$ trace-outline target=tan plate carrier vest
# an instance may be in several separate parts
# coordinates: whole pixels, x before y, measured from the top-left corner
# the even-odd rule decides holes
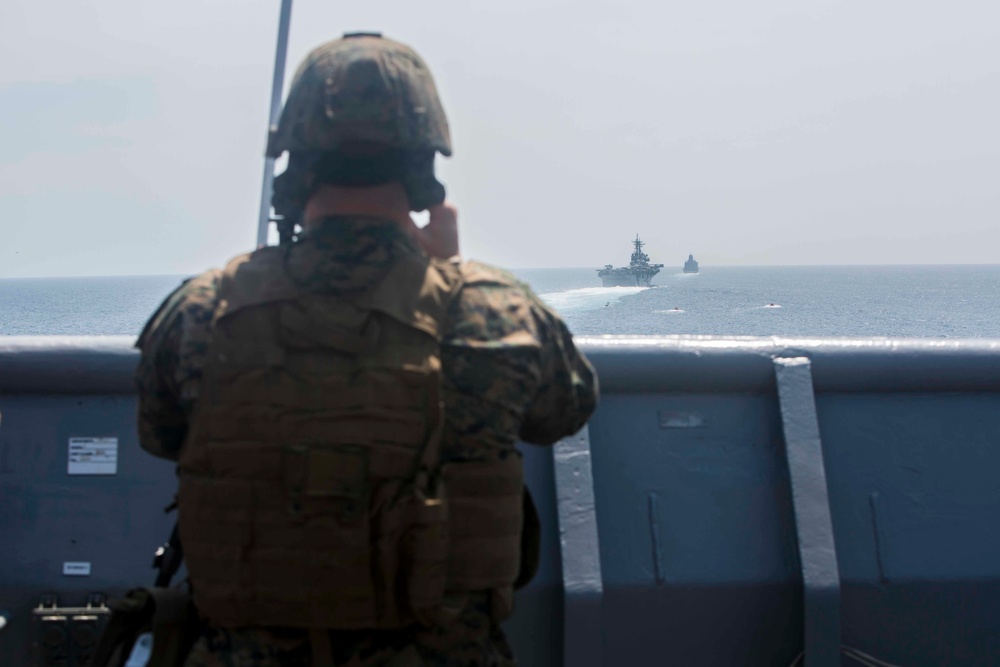
[[[179,462],[179,527],[197,609],[209,622],[223,627],[272,626],[315,628],[395,628],[415,622],[442,623],[455,613],[465,590],[493,590],[506,600],[519,571],[523,488],[520,456],[501,463],[439,463],[442,423],[440,346],[447,309],[463,283],[460,267],[415,255],[399,258],[379,285],[349,300],[309,292],[291,282],[284,268],[285,248],[272,248],[233,260],[224,272],[201,396]]]

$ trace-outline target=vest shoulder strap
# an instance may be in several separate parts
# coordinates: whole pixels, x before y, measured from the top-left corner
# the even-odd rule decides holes
[[[413,253],[399,257],[382,281],[356,302],[359,307],[379,311],[403,323],[423,331],[440,341],[448,308],[464,282],[464,275],[459,265]],[[233,258],[225,268],[220,287],[220,314],[230,314],[245,308],[299,297],[302,291],[287,275],[284,269],[284,248],[269,247]]]
[[[462,286],[463,276],[457,265],[414,253],[400,257],[381,283],[360,301],[359,305],[381,312],[403,323],[425,332],[440,341],[443,336],[448,308]]]
[[[299,290],[284,272],[284,248],[273,246],[235,257],[224,268],[220,288],[220,306],[225,313],[232,313],[245,308],[293,298],[298,294]]]
[[[509,287],[520,287],[523,283],[507,271],[483,263],[472,261],[462,262],[458,267],[463,279],[463,283],[467,285],[493,285]]]

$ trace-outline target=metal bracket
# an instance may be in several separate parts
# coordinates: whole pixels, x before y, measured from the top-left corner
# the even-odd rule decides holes
[[[89,594],[87,599],[86,606],[87,609],[94,609],[96,608],[103,609],[107,607],[107,594],[100,592]]]
[[[602,664],[602,610],[603,588],[591,460],[589,428],[585,426],[579,432],[558,442],[554,448],[555,479],[561,547],[564,594],[564,664],[576,667],[596,667]]]
[[[805,357],[774,358],[779,402],[785,439],[785,452],[790,478],[798,546],[803,579],[805,625],[804,656],[809,667],[837,667],[841,664],[840,597],[840,581],[820,435],[809,359]]]
[[[38,606],[31,612],[34,639],[32,643],[33,664],[51,666],[88,665],[101,635],[110,617],[111,611],[106,605],[107,595],[101,592],[89,593],[85,606],[64,607],[59,605],[58,595],[51,593],[42,595]]]

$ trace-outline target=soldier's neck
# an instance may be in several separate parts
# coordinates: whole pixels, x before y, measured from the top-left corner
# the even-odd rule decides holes
[[[409,202],[405,189],[398,183],[389,183],[383,185],[364,187],[323,186],[315,191],[306,204],[303,219],[305,228],[319,224],[325,219],[336,216],[352,215],[381,218],[394,221],[408,230],[414,226],[410,217]]]

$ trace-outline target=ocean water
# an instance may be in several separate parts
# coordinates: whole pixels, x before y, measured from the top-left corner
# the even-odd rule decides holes
[[[594,269],[533,269],[515,270],[547,303],[561,313],[574,334],[681,334],[823,336],[870,336],[972,338],[1000,337],[1000,265],[966,266],[755,267],[703,267],[700,274],[660,273],[651,288],[603,288]],[[0,279],[0,335],[83,335],[136,334],[164,297],[181,282],[182,276],[130,276],[89,278]]]
[[[681,334],[823,336],[873,336],[967,338],[1000,337],[1000,265],[920,266],[702,267],[700,274],[662,273],[654,278],[654,288],[602,288],[594,270],[526,270],[519,273],[547,302],[563,314],[575,334]]]
[[[168,294],[181,283],[183,276],[118,276],[110,277],[0,279],[0,335],[110,335],[121,334],[138,335],[148,318]]]

